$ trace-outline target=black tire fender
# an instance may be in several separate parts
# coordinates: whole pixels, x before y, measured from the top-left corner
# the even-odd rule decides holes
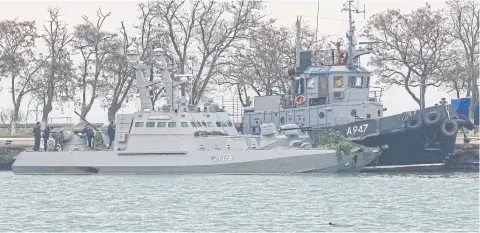
[[[452,136],[456,134],[458,130],[459,126],[457,122],[455,120],[451,119],[445,119],[440,126],[440,128],[443,134],[447,136]]]
[[[433,111],[428,113],[427,113],[424,118],[424,123],[427,125],[433,125],[441,122],[441,114],[437,111]]]
[[[414,115],[410,117],[409,117],[405,124],[405,127],[409,130],[415,130],[420,128],[423,124],[422,119],[419,117],[415,115]]]
[[[474,126],[472,122],[466,117],[462,115],[458,115],[460,116],[454,116],[453,118],[457,123],[459,126],[460,127],[464,127],[468,130],[473,130],[474,128]]]

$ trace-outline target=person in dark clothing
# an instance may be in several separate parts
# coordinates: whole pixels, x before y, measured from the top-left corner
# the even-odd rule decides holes
[[[115,133],[115,129],[114,126],[113,121],[111,121],[108,127],[108,131],[107,134],[108,132],[109,142],[109,147],[110,149],[114,140]]]
[[[46,126],[43,133],[44,145],[44,151],[47,151],[48,148],[47,143],[50,136],[50,127],[48,126]]]
[[[94,136],[94,132],[92,127],[88,124],[84,127],[83,132],[86,135],[88,143],[88,146],[91,150],[92,148],[92,140]]]
[[[40,122],[37,122],[34,127],[33,129],[34,143],[34,151],[39,151],[40,145],[41,135]]]

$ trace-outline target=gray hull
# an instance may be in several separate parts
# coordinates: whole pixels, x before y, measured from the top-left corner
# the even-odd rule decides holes
[[[61,152],[23,152],[17,156],[12,168],[14,174],[141,174],[170,173],[205,173],[228,174],[262,174],[313,172],[319,172],[334,173],[338,171],[351,169],[351,166],[346,166],[342,160],[337,155],[336,151],[330,150],[282,150],[251,150],[237,151],[233,150],[223,151],[204,151],[165,153],[134,153],[107,151],[83,151]]]

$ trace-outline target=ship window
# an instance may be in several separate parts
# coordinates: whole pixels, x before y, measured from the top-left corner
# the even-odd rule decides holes
[[[354,108],[352,111],[351,109],[351,116],[357,117],[355,116],[357,116],[357,112]]]
[[[321,119],[325,117],[325,116],[324,112],[320,112],[319,115],[320,120]]]
[[[381,115],[381,111],[379,110],[377,112],[379,118]]]
[[[207,122],[208,127],[214,127],[214,126],[212,122]]]
[[[201,127],[202,126],[200,122],[198,120],[196,123],[197,127]]]
[[[350,88],[354,88],[356,83],[356,77],[354,76],[349,76],[348,81],[348,85]]]
[[[166,122],[157,122],[157,127],[160,127],[158,128],[163,127],[161,128],[166,127]]]
[[[371,118],[371,114],[367,114],[366,116],[368,120],[369,119]]]
[[[285,122],[285,117],[281,117],[280,122],[282,124],[286,123]]]
[[[363,86],[364,88],[368,88],[369,86],[370,77],[363,77]]]
[[[343,76],[334,76],[334,88],[342,88],[343,86]]]
[[[319,77],[319,88],[328,88],[328,77]]]
[[[223,122],[222,123],[223,127],[227,127],[227,123]]]
[[[363,77],[357,77],[356,80],[355,87],[360,88],[362,87],[362,83]]]
[[[201,122],[203,127],[207,127],[206,123],[203,121]]]
[[[190,123],[192,127],[196,127],[195,121],[194,123],[193,121],[191,122]]]
[[[222,127],[221,123],[217,121],[218,122],[215,122],[217,127]]]
[[[155,127],[155,122],[147,122],[146,125],[146,127],[151,128]]]
[[[176,127],[176,122],[168,122],[168,127]]]
[[[315,79],[311,77],[311,78],[308,79],[307,84],[307,89],[312,89],[314,88],[315,80]]]
[[[233,127],[233,125],[231,121],[227,121],[227,123],[229,127]]]
[[[181,127],[188,127],[188,123],[186,122],[181,122]]]
[[[135,127],[144,127],[144,122],[135,122]]]

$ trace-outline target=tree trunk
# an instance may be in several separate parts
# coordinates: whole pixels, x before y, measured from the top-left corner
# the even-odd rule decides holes
[[[16,133],[16,125],[18,121],[19,117],[19,113],[20,107],[18,103],[17,106],[14,106],[14,110],[11,121],[11,135],[15,135]]]
[[[425,101],[426,91],[426,87],[425,83],[423,83],[420,88],[421,88],[420,105],[420,109],[424,109],[425,107]]]
[[[52,110],[52,103],[47,102],[43,107],[42,112],[42,117],[41,128],[43,129],[48,123],[48,118],[49,114]]]
[[[110,122],[114,120],[115,116],[119,109],[120,109],[121,105],[112,104],[108,109],[107,113],[108,115],[108,121]]]
[[[85,120],[87,115],[88,114],[92,107],[92,104],[88,104],[84,106],[81,110],[80,114]]]
[[[471,93],[472,93],[471,100],[469,108],[469,118],[474,124],[474,117],[476,106],[478,105],[479,91],[477,85],[478,85],[477,80],[478,79],[473,78],[471,84],[472,82],[471,89],[472,90]]]

